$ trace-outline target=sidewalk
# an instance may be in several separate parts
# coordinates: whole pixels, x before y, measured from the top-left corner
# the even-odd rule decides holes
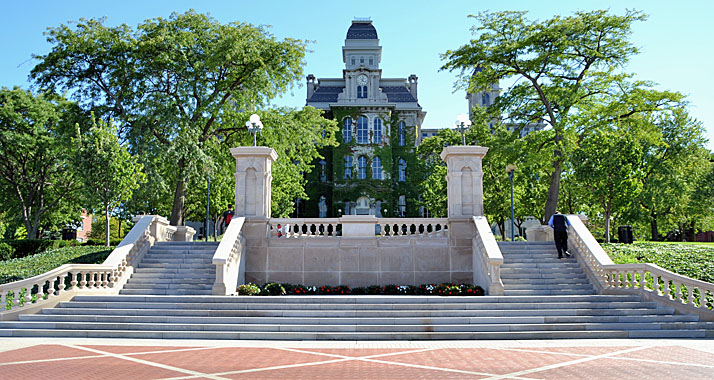
[[[0,379],[103,379],[304,379],[308,380],[341,379],[585,379],[655,378],[660,379],[714,379],[714,340],[699,339],[693,340],[550,340],[528,341],[358,341],[203,341],[181,340],[71,339],[2,338],[0,342]]]

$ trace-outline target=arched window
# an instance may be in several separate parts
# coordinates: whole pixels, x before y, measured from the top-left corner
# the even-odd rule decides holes
[[[367,86],[365,85],[363,86],[357,86],[357,98],[367,98]]]
[[[376,144],[381,144],[382,140],[382,120],[378,117],[377,116],[374,120],[373,127],[373,143]]]
[[[382,166],[380,157],[374,157],[372,161],[372,179],[378,180],[382,180]]]
[[[403,147],[406,143],[406,125],[404,121],[400,121],[398,124],[398,145]]]
[[[344,159],[344,179],[352,179],[353,165],[353,157],[351,156],[345,156]]]
[[[484,92],[482,102],[484,106],[488,106],[490,101],[490,98],[488,93]]]
[[[357,121],[357,137],[356,142],[359,144],[367,144],[369,141],[369,136],[368,119],[364,116],[360,116]]]
[[[325,160],[320,160],[319,163],[319,178],[320,182],[326,182],[326,171],[327,164]]]
[[[398,162],[398,181],[403,182],[407,181],[406,180],[406,169],[407,165],[406,161],[400,158]]]
[[[350,143],[352,139],[352,121],[350,117],[346,117],[343,122],[343,132],[342,130],[343,137],[343,141],[346,143]]]
[[[358,179],[366,179],[367,175],[367,158],[361,155],[358,159]]]
[[[406,215],[406,199],[405,195],[400,195],[398,199],[398,216],[401,217],[405,217]]]

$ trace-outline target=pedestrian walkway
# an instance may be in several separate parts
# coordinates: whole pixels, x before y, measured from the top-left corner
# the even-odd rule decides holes
[[[653,377],[659,379],[714,379],[714,340],[618,340],[473,341],[418,342],[414,341],[362,342],[199,341],[177,340],[41,339],[9,338],[0,340],[0,379],[95,379],[248,379],[381,379],[603,379]]]

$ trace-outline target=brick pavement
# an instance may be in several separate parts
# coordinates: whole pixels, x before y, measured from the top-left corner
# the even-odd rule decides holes
[[[297,380],[370,379],[391,380],[448,379],[612,379],[644,377],[662,379],[714,379],[714,350],[698,350],[694,341],[687,344],[619,344],[599,341],[591,346],[562,341],[556,346],[549,344],[530,344],[526,341],[510,345],[488,344],[481,347],[472,347],[441,343],[396,342],[390,347],[380,347],[380,343],[330,345],[262,342],[253,346],[242,344],[217,346],[206,343],[182,345],[130,341],[120,345],[105,340],[100,344],[59,340],[45,343],[29,342],[23,347],[0,351],[0,378],[5,380],[60,379],[129,379],[133,380],[148,379],[293,379]]]

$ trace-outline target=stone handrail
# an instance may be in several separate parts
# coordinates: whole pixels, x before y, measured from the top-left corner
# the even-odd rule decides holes
[[[0,311],[0,320],[15,319],[19,313],[32,313],[44,307],[51,307],[59,302],[70,298],[78,292],[90,292],[106,294],[115,294],[121,289],[133,272],[133,268],[156,241],[164,241],[176,227],[168,226],[168,220],[159,216],[148,215],[135,218],[136,224],[132,229],[102,264],[66,264],[45,273],[27,279],[0,285]],[[11,306],[8,311],[5,306]]]
[[[472,240],[472,251],[474,283],[482,287],[492,296],[504,294],[504,289],[500,274],[500,267],[503,263],[503,256],[485,216],[474,216],[473,219],[476,231],[475,236]]]
[[[408,235],[424,237],[447,237],[449,225],[447,218],[377,218],[378,231],[380,236],[401,236]]]
[[[333,237],[338,235],[338,225],[341,224],[340,218],[271,218],[269,224],[269,237],[285,237],[289,238],[296,237],[325,237],[329,236]]]
[[[243,283],[245,274],[245,240],[242,234],[242,229],[245,222],[245,217],[234,217],[228,227],[213,257],[212,262],[216,267],[216,276],[212,291],[212,295],[230,295],[235,293],[238,283]]]
[[[682,309],[682,311],[701,311],[709,318],[714,319],[714,312],[710,311],[714,306],[714,284],[694,279],[677,274],[650,263],[626,264],[614,264],[610,258],[578,217],[574,215],[567,215],[571,225],[569,229],[569,244],[578,254],[578,259],[585,268],[592,281],[600,292],[625,291],[639,291],[651,299],[661,301]]]

